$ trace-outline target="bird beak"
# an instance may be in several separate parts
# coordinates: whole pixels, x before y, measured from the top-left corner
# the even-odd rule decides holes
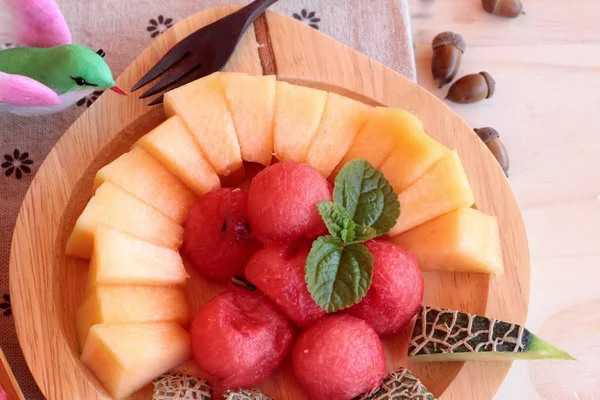
[[[127,93],[121,89],[121,88],[116,85],[112,87],[109,89],[121,95],[127,96]]]

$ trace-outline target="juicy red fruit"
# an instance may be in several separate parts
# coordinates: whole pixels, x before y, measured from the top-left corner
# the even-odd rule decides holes
[[[222,188],[209,193],[199,199],[193,206],[188,215],[184,233],[183,252],[191,262],[194,268],[205,277],[215,280],[228,280],[231,276],[242,273],[246,263],[253,253],[260,248],[260,244],[254,236],[249,224],[247,212],[248,192],[240,189]]]
[[[309,293],[305,279],[305,269],[306,259],[310,250],[310,243],[303,242],[295,246],[279,245],[265,248],[254,254],[247,264],[245,272],[246,279],[263,291],[297,326],[303,329],[325,316],[326,312],[316,304]]]
[[[294,373],[309,396],[311,400],[349,400],[380,385],[386,373],[386,361],[382,343],[374,330],[363,321],[348,315],[331,315],[322,319],[300,335],[292,351],[292,361]]]
[[[296,163],[280,162],[264,169],[252,181],[249,192],[248,207],[248,214],[250,223],[258,238],[264,243],[288,243],[304,237],[314,237],[325,232],[326,227],[318,212],[317,202],[331,200],[331,195],[328,182],[318,171],[306,164]]]
[[[203,306],[192,321],[191,336],[193,355],[198,364],[210,374],[219,379],[215,387],[219,391],[228,389],[249,388],[270,376],[290,351],[295,337],[294,327],[291,323],[263,293],[233,286],[229,290],[215,297]]]
[[[422,303],[424,284],[421,272],[414,257],[407,251],[392,243],[373,239],[365,244],[373,256],[373,277],[371,286],[366,295],[360,302],[344,311],[369,323],[378,334],[382,336],[391,335],[397,333],[405,327],[418,311]]]

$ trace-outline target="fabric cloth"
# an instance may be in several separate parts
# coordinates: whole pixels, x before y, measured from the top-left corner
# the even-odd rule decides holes
[[[10,308],[8,266],[13,229],[20,206],[33,175],[56,141],[86,108],[92,105],[101,92],[96,92],[60,114],[27,118],[0,113],[0,347],[4,352],[27,399],[43,399],[25,363],[17,340]],[[74,42],[96,49],[103,48],[107,54],[106,59],[116,78],[152,40],[178,21],[203,9],[231,4],[232,0],[176,0],[167,2],[159,0],[109,0],[97,1],[57,0],[71,29]],[[270,9],[294,18],[335,38],[412,79],[416,76],[406,0],[281,0]],[[12,44],[0,44],[0,49]],[[248,4],[247,0],[238,3]]]

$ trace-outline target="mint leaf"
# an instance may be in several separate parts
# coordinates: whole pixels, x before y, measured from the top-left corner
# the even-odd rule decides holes
[[[344,166],[336,178],[333,196],[334,201],[342,205],[357,225],[374,228],[378,236],[388,233],[392,229],[400,215],[400,206],[397,196],[382,173],[364,159],[357,159],[349,162]]]
[[[320,236],[313,244],[305,266],[305,279],[311,296],[319,306],[329,313],[338,311],[348,307],[360,301],[366,294],[371,284],[372,278],[373,257],[365,246],[357,243],[344,246],[340,239],[330,236]]]
[[[370,227],[360,226],[362,225],[356,225],[355,232],[354,243],[359,243],[367,241],[373,239],[377,236],[377,232],[374,228]]]
[[[330,234],[346,243],[354,242],[355,238],[355,232],[356,224],[349,215],[346,210],[342,205],[328,201],[322,201],[317,204],[318,209],[321,216],[327,227]]]

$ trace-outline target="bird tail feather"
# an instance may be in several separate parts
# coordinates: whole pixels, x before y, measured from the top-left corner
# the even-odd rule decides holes
[[[0,0],[0,50],[16,45],[16,39],[17,35],[16,30],[16,23],[15,16],[8,4],[8,0]]]

